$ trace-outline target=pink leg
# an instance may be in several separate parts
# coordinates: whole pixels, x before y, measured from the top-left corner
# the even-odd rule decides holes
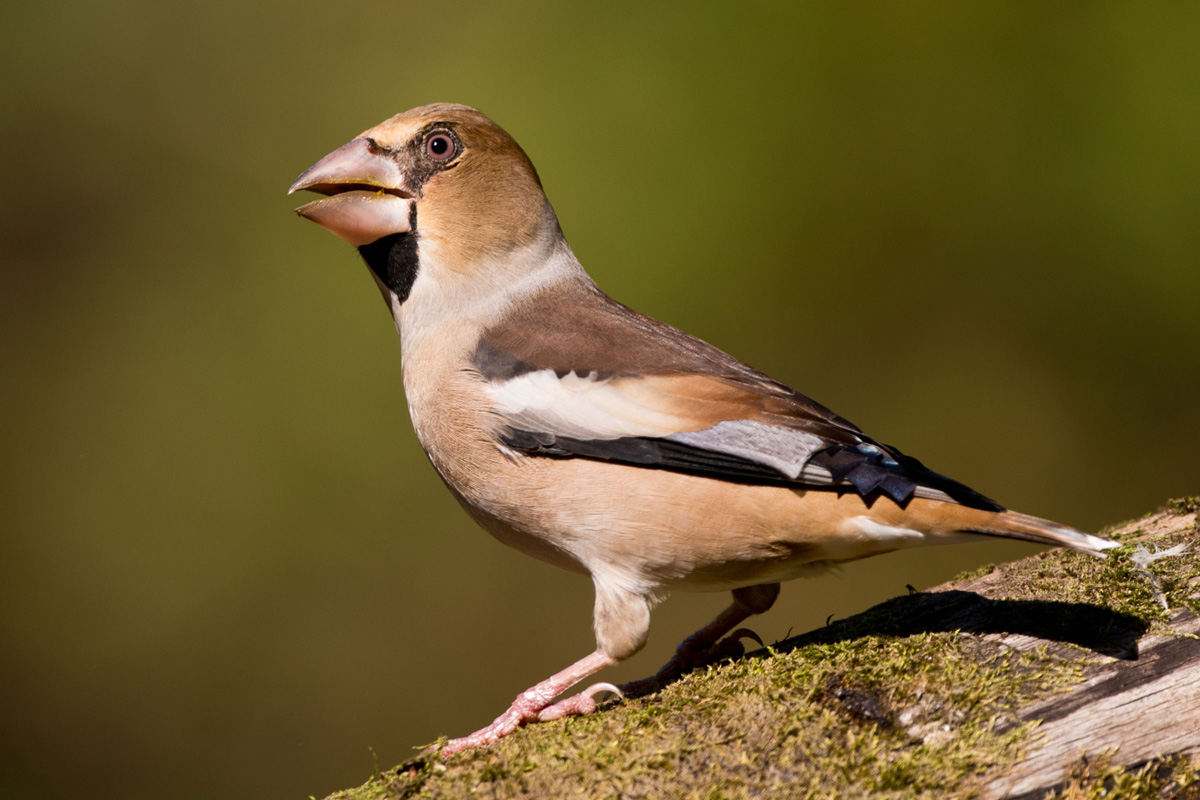
[[[582,680],[602,669],[617,663],[614,659],[598,650],[524,692],[516,698],[508,710],[489,725],[465,737],[451,740],[439,749],[442,755],[450,755],[472,747],[493,743],[528,722],[554,720],[565,716],[590,713],[597,706],[592,695],[602,690],[620,693],[612,684],[597,684],[570,698],[553,704],[554,698]]]

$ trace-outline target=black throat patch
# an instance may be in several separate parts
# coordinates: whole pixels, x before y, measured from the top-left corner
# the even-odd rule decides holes
[[[402,304],[408,297],[419,268],[416,207],[414,202],[410,215],[410,232],[391,234],[369,244],[358,247],[359,253],[368,266],[383,284],[396,294]]]

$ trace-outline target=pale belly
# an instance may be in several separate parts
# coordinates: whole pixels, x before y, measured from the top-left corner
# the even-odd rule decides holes
[[[675,472],[576,458],[510,457],[487,458],[489,480],[455,480],[455,470],[439,469],[452,491],[477,522],[500,541],[547,563],[584,574],[600,574],[638,591],[718,591],[792,579],[825,571],[833,564],[929,542],[919,531],[890,532],[886,527],[846,523],[867,509],[859,497],[827,491],[740,484]]]

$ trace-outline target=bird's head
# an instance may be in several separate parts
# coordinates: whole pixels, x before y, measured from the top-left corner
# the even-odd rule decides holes
[[[517,270],[526,259],[512,259],[511,254],[552,246],[562,236],[533,164],[516,142],[496,124],[474,108],[450,104],[433,104],[412,109],[380,123],[318,161],[295,180],[288,193],[307,189],[327,196],[296,209],[298,214],[313,221],[357,247],[385,291],[390,290],[401,304],[407,299],[421,273],[446,292],[456,285],[478,285],[487,272],[486,283],[520,278],[503,272]]]

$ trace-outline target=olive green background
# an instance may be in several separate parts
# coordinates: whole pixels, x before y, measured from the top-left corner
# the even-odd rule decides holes
[[[591,584],[504,549],[472,525],[430,470],[406,419],[395,332],[371,279],[348,245],[293,215],[285,187],[316,159],[392,113],[435,100],[472,103],[502,123],[529,152],[582,263],[615,298],[698,334],[828,405],[878,437],[1020,510],[1095,529],[1200,487],[1200,6],[1185,3],[697,4],[278,2],[124,3],[16,4],[0,33],[0,258],[0,426],[0,796],[18,798],[301,798],[353,784],[401,759],[440,734],[461,735],[495,717],[519,690],[591,650]],[[1030,554],[1032,546],[997,543],[912,552],[850,565],[835,575],[792,584],[757,628],[769,641],[991,560]],[[724,597],[677,595],[659,608],[647,651],[606,677],[617,681],[653,671],[681,637],[720,609]]]

